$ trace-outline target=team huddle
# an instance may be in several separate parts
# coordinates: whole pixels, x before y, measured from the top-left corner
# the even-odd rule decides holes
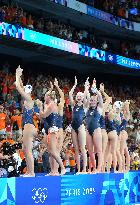
[[[100,84],[99,89],[97,89],[95,78],[91,86],[88,77],[84,85],[84,92],[78,92],[75,97],[75,91],[77,84],[77,79],[75,76],[75,83],[69,93],[69,98],[72,110],[71,135],[75,153],[75,157],[77,168],[77,174],[88,173],[86,172],[97,173],[109,171],[112,165],[115,172],[124,172],[129,171],[130,163],[130,159],[126,141],[128,137],[126,130],[127,124],[130,118],[130,113],[129,109],[130,101],[121,102],[121,101],[112,102],[112,98],[106,94],[104,84]],[[31,94],[32,90],[32,86],[30,85],[23,86],[21,78],[23,70],[19,66],[16,71],[16,88],[24,100],[23,119],[23,123],[24,127],[22,140],[23,144],[23,148],[26,160],[27,167],[27,171],[24,176],[27,177],[34,176],[34,161],[32,152],[33,140],[37,135],[37,130],[34,124],[33,118],[34,112],[34,104],[36,103],[39,109],[39,117],[44,123],[45,135],[42,141],[45,144],[50,155],[50,161],[51,171],[50,175],[59,175],[58,168],[61,167],[61,175],[65,175],[66,171],[60,153],[64,144],[63,123],[63,112],[65,101],[64,94],[58,83],[57,79],[50,83],[50,87],[44,97],[44,102],[37,100],[33,101]],[[81,168],[81,161],[80,156],[82,159],[82,171]],[[87,157],[87,152],[88,150],[89,161]]]

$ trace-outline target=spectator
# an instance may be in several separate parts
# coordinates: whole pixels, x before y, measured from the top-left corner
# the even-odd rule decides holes
[[[13,139],[17,140],[16,141],[22,137],[22,117],[20,111],[17,109],[16,109],[13,116],[12,115],[11,119],[13,130]]]
[[[140,157],[136,156],[135,156],[133,161],[132,159],[131,166],[132,166],[132,170],[139,170],[140,166],[139,168],[140,164],[139,158]]]
[[[4,138],[4,137],[6,133],[5,130],[6,132],[5,128],[6,130],[6,122],[7,116],[4,112],[4,107],[0,105],[0,139]]]

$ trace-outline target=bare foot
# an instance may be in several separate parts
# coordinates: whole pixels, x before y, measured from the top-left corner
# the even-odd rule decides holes
[[[50,174],[44,175],[47,176],[55,176],[55,173],[53,172],[48,173]]]
[[[29,175],[25,175],[22,177],[35,177],[35,174],[27,174]]]
[[[65,175],[66,171],[66,169],[64,168],[62,169],[61,170],[61,174],[59,175]]]
[[[54,173],[55,176],[59,176],[60,175],[59,172]]]
[[[77,172],[76,175],[80,175],[81,173],[82,172]]]
[[[87,174],[87,172],[85,171],[83,171],[79,174]]]

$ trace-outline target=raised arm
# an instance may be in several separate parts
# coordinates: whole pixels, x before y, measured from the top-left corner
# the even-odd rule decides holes
[[[103,100],[101,92],[97,89],[96,84],[96,80],[94,77],[93,83],[91,88],[92,92],[97,94],[98,100],[99,104],[98,102],[98,107],[102,109],[103,109]]]
[[[101,92],[97,90],[97,93],[96,91],[98,98],[99,103],[98,106],[99,108],[103,109],[103,100]]]
[[[18,68],[16,70],[16,81],[15,85],[16,83],[16,88],[23,98],[27,101],[31,101],[32,100],[30,94],[29,96],[26,92],[25,94],[24,87],[22,87],[23,83],[21,86],[21,81],[22,83],[21,78],[23,70],[24,69],[19,68],[21,67],[19,65]]]
[[[103,96],[104,96],[106,101],[110,98],[104,90],[104,84],[102,82],[100,85],[100,91]]]
[[[85,83],[85,87],[84,96],[84,100],[83,101],[84,105],[86,108],[89,107],[90,99],[89,86],[90,88],[89,78],[90,77],[88,77]]]
[[[124,116],[127,121],[131,120],[130,119],[130,107],[129,109],[130,101],[128,100],[127,99],[124,103],[124,110],[125,108]]]
[[[74,106],[74,102],[73,95],[75,89],[77,85],[77,79],[75,75],[75,83],[70,92],[69,93],[69,97],[71,105],[72,106]]]
[[[60,88],[58,84],[58,80],[55,78],[54,84],[59,93],[60,97],[60,103],[63,107],[65,102],[64,96],[64,93],[63,92]]]
[[[110,98],[104,90],[104,85],[102,82],[100,85],[100,90],[101,94],[105,97],[104,109],[105,111],[108,107],[108,105],[112,102],[112,98],[111,96]]]

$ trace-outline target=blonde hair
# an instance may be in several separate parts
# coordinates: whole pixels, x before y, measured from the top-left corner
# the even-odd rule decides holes
[[[54,91],[49,91],[44,95],[47,96],[45,95],[49,96],[54,102],[56,99],[56,92]]]

